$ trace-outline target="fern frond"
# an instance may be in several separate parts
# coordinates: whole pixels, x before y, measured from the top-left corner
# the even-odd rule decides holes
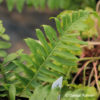
[[[77,30],[78,31],[82,31],[86,29],[87,28],[87,24],[83,23],[83,21],[87,19],[88,16],[86,15],[90,12],[84,11],[84,12],[80,10],[80,12],[74,12],[74,14],[71,10],[70,12],[66,11],[62,12],[58,17],[62,19],[62,25],[64,30],[71,31]]]
[[[22,63],[21,60],[15,60],[14,62],[17,66],[23,70],[23,72],[22,70],[23,75],[20,75],[18,72],[20,79],[19,77],[20,81],[22,76],[24,80],[26,77],[28,81],[27,82],[22,91],[22,92],[26,90],[26,89],[30,87],[35,88],[34,85],[35,87],[37,83],[43,83],[43,82],[47,83],[51,83],[55,80],[60,76],[64,76],[64,79],[68,81],[69,78],[71,73],[77,71],[77,64],[78,58],[75,56],[77,55],[82,52],[81,51],[80,45],[86,44],[86,43],[77,39],[77,35],[75,34],[69,34],[68,35],[67,30],[63,30],[63,29],[61,26],[61,24],[58,18],[55,18],[57,29],[59,33],[59,37],[58,38],[57,33],[51,26],[47,25],[43,25],[43,27],[45,32],[46,38],[40,29],[36,29],[36,33],[39,40],[39,43],[38,41],[31,38],[24,39],[26,43],[30,49],[31,53],[32,53],[30,57],[30,55],[23,54],[21,55]],[[69,28],[72,32],[74,28],[71,29],[70,27],[74,27],[76,26],[75,21],[76,23],[79,18],[80,20],[80,17],[79,17],[73,21],[71,21]],[[84,13],[82,17],[88,17],[88,13],[83,11],[79,11],[78,14],[79,15],[80,13]],[[80,26],[78,27],[77,25],[77,29],[81,29],[80,28]],[[79,23],[83,23],[83,19],[82,21]],[[69,19],[67,16],[67,21]],[[76,14],[76,11],[75,13],[72,14]],[[74,30],[75,32],[76,30],[76,29]],[[23,63],[26,62],[26,64]],[[82,30],[82,27],[81,28]],[[69,30],[68,31],[69,33]]]

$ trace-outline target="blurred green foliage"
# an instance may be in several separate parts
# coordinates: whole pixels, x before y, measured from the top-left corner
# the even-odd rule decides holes
[[[30,8],[30,6],[34,6],[37,10],[38,8],[45,9],[48,5],[48,8],[52,9],[50,10],[59,9],[64,9],[71,10],[69,9],[74,10],[76,10],[82,8],[82,9],[88,6],[94,9],[95,9],[96,3],[96,1],[94,0],[6,0],[6,1],[8,8],[9,12],[10,10],[11,12],[15,5],[17,9],[20,13],[21,12],[25,4],[27,4]],[[0,0],[0,3],[4,1],[2,0]]]
[[[62,91],[66,93],[62,94],[61,90],[60,92],[59,89],[49,90],[51,89],[46,87],[48,86],[42,87],[37,87],[32,95],[29,100],[97,100],[98,98],[98,94],[95,88],[93,87],[84,87],[80,86],[78,87],[78,84],[77,86],[78,88],[69,89],[67,91],[67,88],[65,92],[64,90]],[[57,98],[61,97],[60,98],[60,99]]]
[[[10,42],[9,44],[9,39],[10,39],[8,35],[6,34],[5,33],[5,29],[2,24],[2,21],[0,21],[0,57],[4,57],[8,54],[3,50],[10,48],[11,46]]]

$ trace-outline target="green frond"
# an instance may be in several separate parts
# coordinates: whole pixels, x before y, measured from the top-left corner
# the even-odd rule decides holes
[[[81,31],[82,31],[87,28],[87,24],[84,23],[84,21],[89,17],[87,15],[90,13],[88,11],[84,11],[84,12],[80,10],[78,13],[77,11],[73,13],[74,12],[70,12],[70,13],[67,11],[62,12],[58,17],[60,17],[62,21],[62,26],[64,30],[67,30],[67,32],[76,31],[74,30]]]
[[[59,14],[58,17],[59,18],[63,19],[62,20],[62,25],[63,29],[67,30],[65,29],[69,30],[66,28],[70,27],[68,26],[72,24],[70,24],[72,20],[73,23],[74,21],[75,21],[75,22],[76,24],[73,24],[75,29],[79,30],[81,33],[81,38],[90,38],[94,36],[95,37],[99,36],[98,35],[97,29],[95,27],[95,20],[97,17],[98,21],[99,21],[99,17],[97,13],[90,9],[86,9],[86,12],[84,12],[84,13],[80,11],[80,14],[74,13],[74,15],[72,10],[68,11],[64,11]],[[68,19],[69,22],[69,25],[66,24],[67,23],[66,16],[66,15],[71,16],[71,20],[69,17],[69,21]],[[87,19],[87,14],[86,13],[92,13],[90,14],[89,15]],[[77,28],[77,25],[81,26],[77,29]],[[74,30],[72,27],[71,30]],[[83,23],[81,23],[82,21],[83,19]],[[68,27],[65,26],[67,25]],[[76,19],[78,18],[78,20]],[[77,20],[76,22],[75,20]],[[98,23],[99,26],[99,22]],[[72,32],[73,34],[73,31]]]
[[[50,84],[59,77],[62,76],[64,76],[64,78],[67,82],[68,81],[72,72],[75,72],[75,69],[77,69],[77,64],[78,58],[75,56],[78,55],[80,52],[81,54],[81,47],[79,46],[86,44],[86,43],[82,41],[77,39],[78,34],[68,34],[67,32],[67,28],[68,30],[68,32],[73,31],[78,31],[76,30],[81,28],[79,24],[79,28],[77,24],[77,29],[71,27],[75,27],[77,22],[80,21],[80,23],[83,23],[83,19],[85,20],[88,15],[88,13],[83,11],[75,12],[72,14],[76,14],[77,12],[78,17],[75,18],[74,21],[66,22],[66,28],[69,24],[68,29],[67,27],[65,31],[61,26],[61,24],[58,18],[53,18],[55,19],[58,32],[58,34],[51,26],[47,25],[43,25],[45,36],[44,35],[40,29],[37,29],[36,32],[39,41],[29,38],[25,39],[26,44],[27,44],[30,49],[31,53],[31,55],[22,54],[21,57],[22,62],[18,60],[15,60],[14,63],[24,71],[17,73],[18,75],[19,73],[20,81],[22,76],[20,76],[20,73],[24,74],[23,75],[23,79],[26,78],[28,83],[25,85],[22,92],[24,91],[31,86],[32,87],[34,88],[34,86],[32,86],[32,82],[39,83],[50,83]],[[67,15],[66,16],[66,20],[69,20],[69,17],[71,20],[71,16]],[[83,28],[84,30],[84,25]],[[83,18],[80,18],[81,17]]]

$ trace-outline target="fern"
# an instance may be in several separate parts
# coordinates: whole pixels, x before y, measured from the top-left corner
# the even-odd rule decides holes
[[[70,23],[69,21],[66,21],[66,27],[69,27],[70,31],[65,30],[64,31],[62,26],[61,28],[61,24],[58,18],[53,18],[55,19],[58,32],[58,34],[52,27],[48,25],[43,25],[46,37],[44,35],[40,29],[36,29],[36,33],[39,40],[39,41],[29,38],[25,39],[26,44],[27,44],[30,49],[31,53],[31,55],[23,54],[21,54],[21,59],[13,61],[21,70],[19,73],[16,73],[17,78],[22,82],[19,84],[25,84],[21,87],[21,91],[20,92],[24,93],[26,90],[29,94],[29,88],[33,89],[40,84],[45,82],[45,84],[50,83],[51,83],[55,80],[60,76],[64,76],[64,78],[67,82],[71,78],[70,74],[77,71],[77,64],[78,58],[75,56],[78,55],[82,52],[81,51],[80,45],[86,44],[86,43],[77,39],[77,36],[80,34],[68,34],[68,32],[73,31],[77,31],[73,27],[76,27],[77,24],[77,29],[78,30],[82,29],[83,31],[82,26],[80,27],[78,27],[77,23],[79,22],[84,27],[83,19],[87,19],[86,18],[87,15],[88,17],[89,13],[85,11],[80,11],[78,12],[77,12],[77,16],[69,17],[71,16],[67,17],[66,16],[67,20],[70,18]],[[72,15],[75,15],[76,13],[75,11]],[[72,27],[72,30],[71,29],[70,27]],[[24,74],[19,74],[22,73]],[[74,18],[74,22],[73,20]],[[56,35],[60,35],[58,36]],[[68,26],[69,25],[71,26]]]
[[[76,0],[72,1],[74,0],[6,0],[6,1],[8,8],[9,11],[12,11],[13,7],[14,9],[15,4],[17,9],[20,13],[21,12],[24,5],[25,4],[29,5],[30,6],[34,6],[36,9],[41,7],[43,10],[46,6],[47,4],[48,6],[51,10],[56,9],[76,9],[83,8],[89,6],[95,9],[95,4],[96,6],[95,2],[96,4],[95,0],[82,0],[84,1]],[[2,0],[0,0],[0,3],[4,1]]]

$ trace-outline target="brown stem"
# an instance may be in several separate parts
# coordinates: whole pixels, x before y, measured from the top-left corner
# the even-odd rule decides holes
[[[88,86],[90,86],[90,83],[93,75],[94,69],[93,67],[92,70],[90,74],[88,82]]]
[[[90,86],[94,86],[96,84],[96,80],[93,80],[90,85]],[[100,77],[100,76],[98,76],[98,80]]]
[[[100,0],[99,0],[96,6],[96,12],[98,12],[99,14],[100,6]]]
[[[95,26],[97,30],[98,34],[98,38],[96,39],[97,41],[100,40],[100,29],[98,23],[98,19],[99,18],[95,19]],[[100,17],[100,0],[99,0],[96,6],[96,11]]]
[[[93,61],[93,65],[95,74],[95,79],[98,91],[99,91],[99,95],[100,93],[100,89],[98,81],[98,75],[96,67],[98,62],[98,61],[94,62]]]
[[[92,42],[88,41],[87,43],[89,44],[85,45],[82,45],[81,48],[88,47],[89,46],[100,45],[100,42],[94,41]],[[96,25],[96,27],[97,27],[97,26]]]
[[[72,83],[73,85],[76,79],[83,70],[91,61],[87,61],[81,68],[80,70],[79,68],[79,70],[75,76],[72,81]]]
[[[80,58],[78,62],[82,61],[91,60],[95,61],[96,60],[100,60],[100,57],[83,57],[85,58]]]
[[[94,42],[96,41],[92,42],[88,42],[88,45],[100,45],[100,42]]]

